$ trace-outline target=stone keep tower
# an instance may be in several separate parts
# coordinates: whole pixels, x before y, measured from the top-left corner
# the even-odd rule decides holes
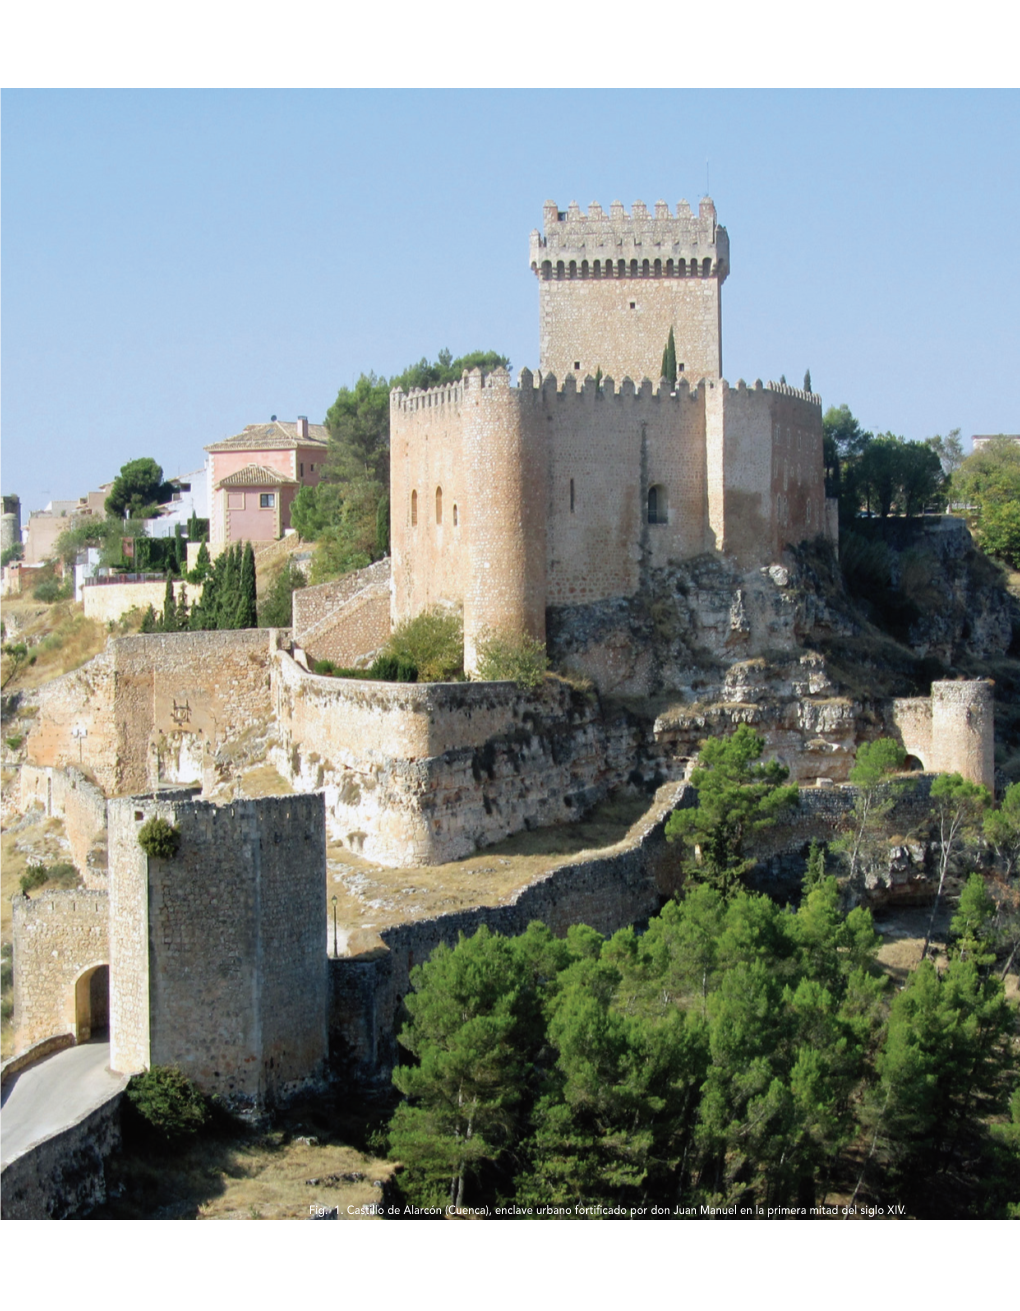
[[[681,201],[674,216],[665,202],[658,202],[651,214],[642,202],[635,202],[629,215],[617,201],[607,214],[595,203],[584,214],[575,202],[564,213],[551,201],[544,205],[544,232],[533,231],[530,243],[530,265],[540,283],[540,371],[562,379],[570,373],[595,376],[598,369],[616,379],[658,379],[670,327],[674,331],[678,369],[694,386],[702,377],[719,378],[722,373],[721,336],[721,286],[730,269],[727,230],[717,224],[714,203],[705,197],[695,217],[686,201]]]

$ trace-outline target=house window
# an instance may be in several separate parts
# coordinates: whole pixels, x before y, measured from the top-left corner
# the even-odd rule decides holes
[[[668,522],[666,488],[662,485],[654,485],[649,488],[647,510],[648,508],[647,520],[649,524],[664,524]]]
[[[262,493],[260,496],[260,508],[275,508],[275,493]]]
[[[437,487],[436,492],[436,521],[437,525],[442,525],[442,491],[441,487]]]
[[[411,505],[410,509],[411,527],[417,526],[418,512],[418,499],[416,489],[411,493]]]

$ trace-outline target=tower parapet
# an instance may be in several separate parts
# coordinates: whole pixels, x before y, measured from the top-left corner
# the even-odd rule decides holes
[[[651,209],[636,201],[628,214],[618,201],[607,212],[593,203],[585,214],[575,202],[562,212],[551,200],[544,207],[544,231],[530,234],[530,264],[539,281],[540,315],[540,370],[559,376],[610,373],[615,377],[659,378],[666,341],[673,333],[678,372],[694,380],[722,375],[720,289],[729,271],[730,253],[727,231],[717,223],[714,203],[705,197],[696,216],[683,200],[674,214],[663,200]]]
[[[679,202],[674,215],[665,201],[658,201],[651,212],[643,202],[636,200],[629,215],[620,202],[614,202],[608,213],[594,202],[585,213],[574,201],[562,212],[552,200],[544,205],[544,231],[531,233],[531,268],[541,280],[714,277],[721,283],[729,273],[729,246],[727,230],[717,223],[715,205],[708,196],[701,201],[696,217],[685,199]]]

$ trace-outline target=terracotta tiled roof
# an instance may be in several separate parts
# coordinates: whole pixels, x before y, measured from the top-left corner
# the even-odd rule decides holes
[[[328,441],[328,431],[324,425],[308,423],[308,437],[299,438],[297,422],[275,421],[267,424],[248,425],[242,432],[223,441],[208,445],[204,449],[209,452],[238,450],[292,449],[301,446],[326,446]]]
[[[289,485],[298,485],[298,480],[276,470],[255,464],[250,464],[223,478],[215,485],[216,489],[258,486],[277,487]]]

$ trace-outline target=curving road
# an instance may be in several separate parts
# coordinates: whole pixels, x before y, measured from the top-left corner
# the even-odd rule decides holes
[[[129,1077],[109,1071],[110,1043],[94,1042],[66,1049],[17,1074],[4,1090],[0,1128],[0,1162],[4,1167],[31,1146],[76,1123],[126,1086]]]

